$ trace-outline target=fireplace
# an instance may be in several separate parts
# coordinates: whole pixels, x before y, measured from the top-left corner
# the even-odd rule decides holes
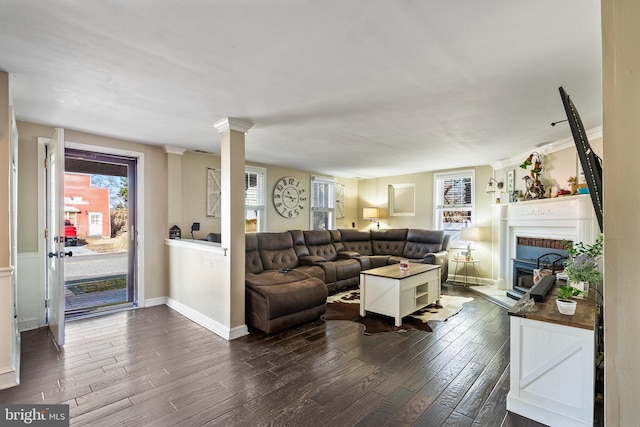
[[[538,270],[540,275],[557,274],[563,270],[563,261],[566,260],[567,254],[564,249],[564,240],[525,237],[517,237],[515,256],[512,261],[513,266],[512,277],[513,278],[512,289],[507,291],[507,295],[512,298],[517,300],[533,286],[537,282],[534,278],[534,271]]]
[[[558,261],[554,258],[567,255],[562,248],[562,241],[581,241],[591,245],[599,234],[599,229],[591,201],[588,195],[577,195],[505,204],[496,206],[496,213],[498,248],[497,262],[498,266],[498,276],[496,280],[498,287],[511,291],[516,285],[532,283],[534,269],[539,268],[557,271]]]

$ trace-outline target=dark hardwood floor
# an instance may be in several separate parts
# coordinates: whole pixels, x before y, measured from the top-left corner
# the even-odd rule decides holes
[[[165,306],[160,306],[67,322],[67,344],[58,349],[45,328],[22,333],[22,385],[0,392],[0,403],[69,403],[72,425],[111,426],[227,425],[346,426],[411,426],[541,426],[535,423],[507,413],[505,401],[509,386],[509,322],[505,309],[464,288],[444,285],[443,293],[474,296],[474,301],[465,304],[462,312],[445,322],[430,322],[433,332],[385,333],[371,336],[363,335],[359,324],[345,321],[318,321],[271,336],[256,332],[229,343]]]

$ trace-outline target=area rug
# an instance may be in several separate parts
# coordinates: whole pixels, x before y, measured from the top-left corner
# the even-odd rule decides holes
[[[375,334],[383,332],[405,332],[409,330],[420,330],[429,332],[433,331],[427,322],[431,320],[438,321],[445,321],[462,310],[463,304],[473,300],[473,298],[465,297],[442,295],[439,304],[432,304],[413,314],[403,318],[403,324],[399,327],[394,326],[394,318],[374,313],[367,313],[367,317],[361,317],[359,313],[360,307],[359,290],[351,290],[329,296],[327,303],[327,310],[324,316],[324,320],[348,320],[364,325],[364,334]]]

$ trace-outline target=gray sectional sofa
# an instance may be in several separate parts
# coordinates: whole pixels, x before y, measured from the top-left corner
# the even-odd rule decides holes
[[[342,289],[359,285],[359,271],[400,262],[403,258],[413,262],[441,265],[442,282],[446,281],[448,273],[448,237],[444,232],[414,229],[394,229],[363,231],[344,229],[327,231],[313,230],[293,230],[282,232],[263,232],[246,234],[246,260],[245,264],[246,300],[246,320],[249,325],[268,333],[316,319],[325,312],[327,295]]]

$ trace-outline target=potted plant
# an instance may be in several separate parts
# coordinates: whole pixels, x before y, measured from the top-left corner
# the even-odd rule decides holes
[[[583,297],[587,295],[590,285],[595,285],[602,279],[602,275],[598,269],[598,262],[603,252],[603,239],[600,235],[592,245],[586,245],[582,242],[575,243],[571,242],[565,242],[564,247],[569,257],[565,263],[564,274],[566,274],[568,279],[568,285],[572,286],[578,289]]]
[[[561,314],[568,315],[572,315],[576,312],[577,302],[571,298],[579,295],[580,291],[572,286],[568,285],[564,286],[559,286],[557,296],[556,302],[558,310]]]

